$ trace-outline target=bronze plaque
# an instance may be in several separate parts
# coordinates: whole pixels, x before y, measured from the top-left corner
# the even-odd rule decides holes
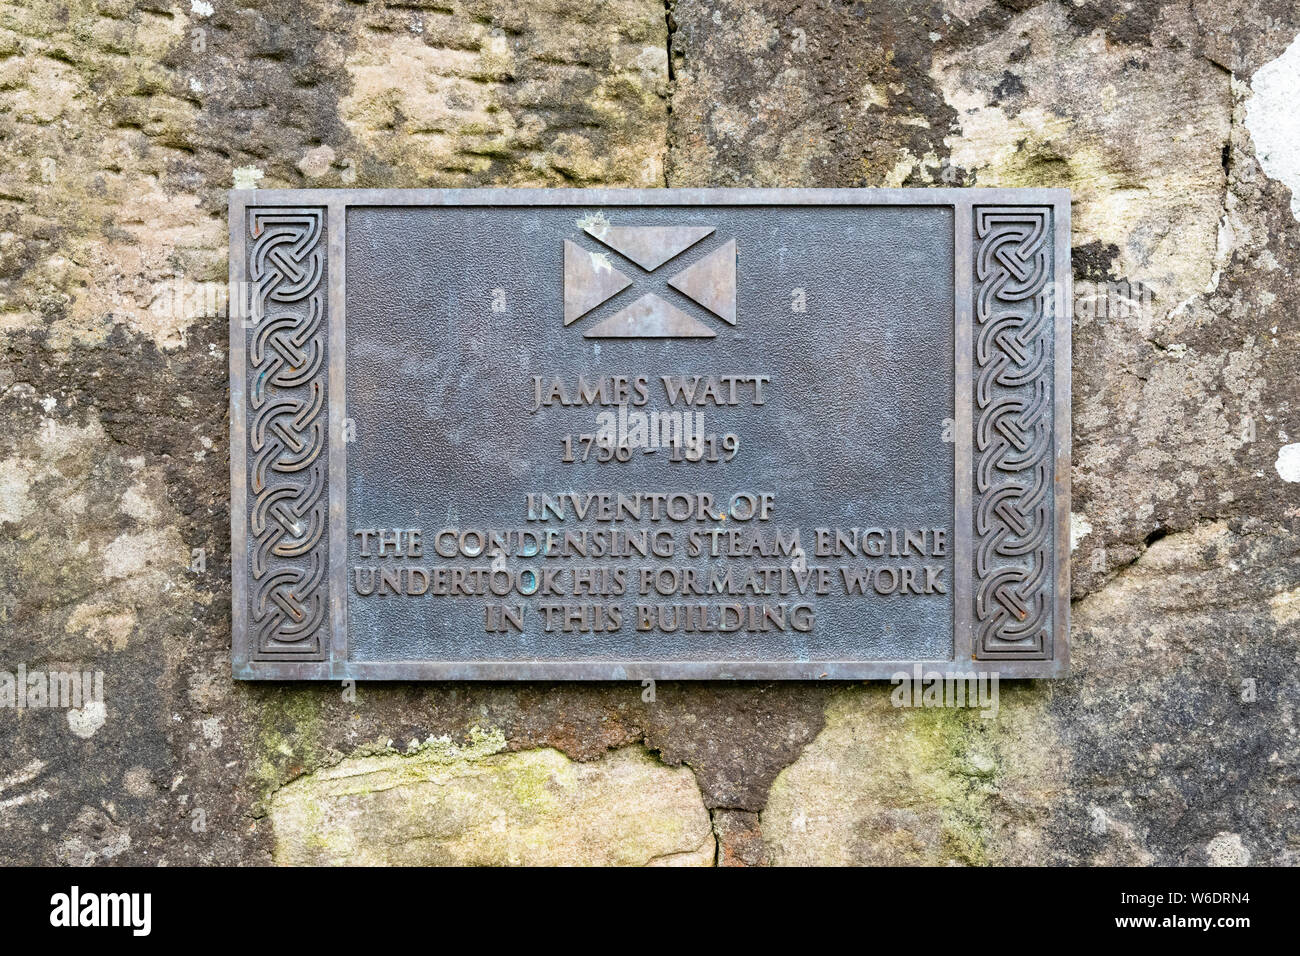
[[[244,679],[886,679],[919,663],[931,671],[1058,677],[1067,671],[1070,358],[1069,194],[1065,190],[261,190],[230,193],[233,673]]]

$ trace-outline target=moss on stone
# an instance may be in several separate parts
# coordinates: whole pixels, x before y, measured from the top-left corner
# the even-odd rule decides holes
[[[871,685],[840,693],[827,706],[825,729],[797,761],[777,776],[761,819],[769,855],[776,863],[813,864],[951,864],[978,865],[1002,861],[1006,854],[1002,832],[1014,822],[1007,815],[1007,793],[1020,805],[1022,792],[1043,786],[1058,770],[1042,758],[1051,748],[1051,723],[1042,716],[1047,698],[1040,692],[1003,684],[997,718],[984,718],[976,708],[893,707],[889,685]]]
[[[392,750],[347,759],[293,781],[274,794],[270,810],[276,840],[274,856],[276,863],[593,863],[712,862],[714,849],[711,825],[692,774],[686,768],[666,768],[641,748],[626,748],[590,764],[577,764],[551,748],[501,754],[504,736],[475,728],[464,746],[439,737],[403,754]]]
[[[249,766],[258,795],[257,813],[265,812],[266,802],[285,782],[326,762],[330,753],[325,743],[321,717],[321,688],[306,688],[290,686],[270,689],[255,705],[259,727],[254,754]]]

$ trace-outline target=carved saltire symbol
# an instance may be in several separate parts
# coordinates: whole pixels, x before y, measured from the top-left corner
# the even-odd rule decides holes
[[[625,338],[654,337],[705,338],[714,337],[715,333],[687,314],[654,294],[646,294],[627,307],[595,326],[584,334],[586,338]]]
[[[682,292],[721,318],[730,325],[736,325],[736,244],[734,238],[713,253],[671,278],[668,284]]]
[[[714,232],[714,227],[665,227],[657,226],[617,227],[604,225],[586,226],[584,231],[633,261],[647,271],[653,271],[668,261]]]
[[[573,242],[566,240],[564,244],[565,258],[565,306],[564,325],[568,325],[632,284],[632,280],[622,273],[614,269],[605,254],[590,252]]]
[[[716,332],[659,295],[648,292],[583,333],[586,338],[714,338]],[[635,226],[615,227],[603,223],[585,227],[585,232],[648,272],[652,272],[713,233],[714,226]],[[587,251],[576,243],[565,240],[565,326],[571,324],[633,284],[633,279],[616,269],[605,254]],[[671,277],[667,284],[729,324],[736,324],[736,244],[734,239]]]

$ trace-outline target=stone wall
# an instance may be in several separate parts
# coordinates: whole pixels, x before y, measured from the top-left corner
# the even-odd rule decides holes
[[[1296,863],[1300,858],[1297,714],[1300,697],[1300,214],[1300,9],[1290,0],[805,0],[371,0],[0,0],[0,670],[103,670],[105,706],[0,711],[0,863],[594,862],[607,863]],[[226,276],[225,191],[232,186],[1069,186],[1075,194],[1073,677],[1003,685],[999,712],[894,709],[886,685],[658,683],[651,701],[640,684],[400,684],[341,687],[235,684],[230,677],[226,323],[212,294]]]

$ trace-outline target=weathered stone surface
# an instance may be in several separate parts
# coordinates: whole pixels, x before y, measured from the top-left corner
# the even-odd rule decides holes
[[[758,814],[752,812],[722,809],[713,812],[713,825],[717,846],[717,866],[760,866],[766,863],[766,855],[761,833]]]
[[[1076,604],[1073,654],[1078,675],[1051,686],[1003,683],[997,716],[985,719],[976,711],[895,709],[886,687],[849,691],[831,701],[824,731],[776,780],[760,822],[770,857],[777,864],[963,863],[1228,864],[1235,862],[1294,864],[1295,782],[1300,763],[1295,718],[1300,691],[1296,662],[1300,633],[1300,535],[1253,521],[1209,524],[1161,540],[1104,590]]]
[[[1058,747],[1058,731],[1045,705],[1050,692],[1029,686],[1003,690],[998,716],[986,719],[976,710],[896,708],[891,705],[889,685],[847,691],[829,704],[826,729],[774,783],[760,822],[770,861],[776,865],[933,865],[1028,861],[999,859],[1001,849],[1036,844],[1048,836],[1053,805],[1062,794],[1065,757]]]
[[[1216,836],[1224,833],[1242,842],[1256,863],[1296,864],[1297,810],[1293,796],[1300,764],[1296,719],[1300,696],[1300,618],[1294,601],[1300,587],[1300,537],[1293,523],[1281,525],[1253,518],[1205,523],[1153,543],[1143,557],[1107,587],[1075,605],[1079,676],[1052,694],[1051,707],[1071,761],[1070,785],[1059,804],[1058,858],[1169,864],[1221,863]],[[1085,814],[1096,822],[1085,828]]]
[[[1084,34],[1071,30],[1066,7],[1043,4],[1012,18],[1000,32],[972,45],[960,44],[936,53],[931,71],[947,102],[955,108],[957,129],[945,139],[951,164],[980,186],[1016,186],[1066,182],[1073,191],[1073,241],[1077,250],[1106,249],[1109,272],[1141,282],[1164,311],[1205,290],[1214,272],[1226,177],[1222,160],[1230,128],[1231,94],[1225,74],[1215,64],[1163,42],[1137,48],[1109,41],[1101,28]],[[1162,31],[1188,33],[1195,27],[1187,11],[1172,7],[1157,22]],[[1139,316],[1132,327],[1140,333],[1153,316]]]
[[[885,0],[847,4],[793,6],[778,3],[729,0],[708,3],[679,0],[673,6],[672,50],[675,79],[669,161],[669,186],[872,186],[925,184],[925,167],[935,176],[945,155],[944,139],[954,119],[953,107],[945,103],[928,70],[934,41],[929,39],[942,5],[934,2],[905,7]]]
[[[296,780],[275,793],[269,812],[276,836],[275,862],[283,864],[584,865],[712,865],[716,851],[708,813],[690,771],[665,767],[639,748],[623,748],[591,763],[575,763],[553,748],[494,755],[506,743],[501,735],[478,734],[466,749],[435,740],[412,753],[354,757]]]
[[[770,0],[642,0],[334,4],[307,0],[162,4],[124,0],[0,0],[0,627],[1,667],[103,669],[107,699],[103,709],[0,711],[0,862],[258,863],[291,857],[283,809],[350,767],[418,767],[420,758],[375,751],[374,741],[466,740],[480,726],[506,749],[425,767],[449,802],[484,786],[504,819],[524,821],[526,808],[499,781],[541,766],[562,780],[610,779],[614,764],[641,780],[671,779],[712,813],[720,863],[813,861],[1295,863],[1299,496],[1300,238],[1288,141],[1300,10],[1291,0],[1035,0],[781,5]],[[230,681],[226,321],[216,297],[226,272],[224,190],[244,186],[730,185],[961,185],[1066,185],[1076,192],[1074,678],[1049,685],[1004,687],[998,717],[892,709],[887,688],[786,684],[620,684],[251,686]],[[406,850],[377,836],[398,811],[382,797],[351,797],[352,859],[398,858]],[[482,821],[461,816],[460,848],[472,846]],[[585,833],[579,802],[552,819]],[[1115,287],[1149,308],[1110,310]],[[713,854],[707,824],[691,851]],[[598,840],[586,852],[618,854]]]
[[[344,125],[389,177],[399,170],[404,186],[413,174],[431,185],[476,185],[488,176],[495,185],[662,185],[668,73],[665,20],[662,6],[641,0],[593,4],[566,0],[546,0],[513,7],[479,0],[427,7],[414,15],[405,10],[387,10],[356,28],[384,30],[365,43],[355,43],[343,64],[350,89],[337,106]]]
[[[224,192],[237,181],[249,187],[317,185],[662,185],[667,117],[667,28],[661,4],[637,0],[592,5],[568,0],[539,0],[517,9],[481,0],[394,8],[315,2],[165,5],[82,1],[71,3],[0,2],[0,126],[7,161],[0,166],[0,329],[41,329],[51,346],[100,343],[116,324],[149,336],[162,348],[182,347],[188,327],[215,314],[193,284],[222,281],[226,274]]]

